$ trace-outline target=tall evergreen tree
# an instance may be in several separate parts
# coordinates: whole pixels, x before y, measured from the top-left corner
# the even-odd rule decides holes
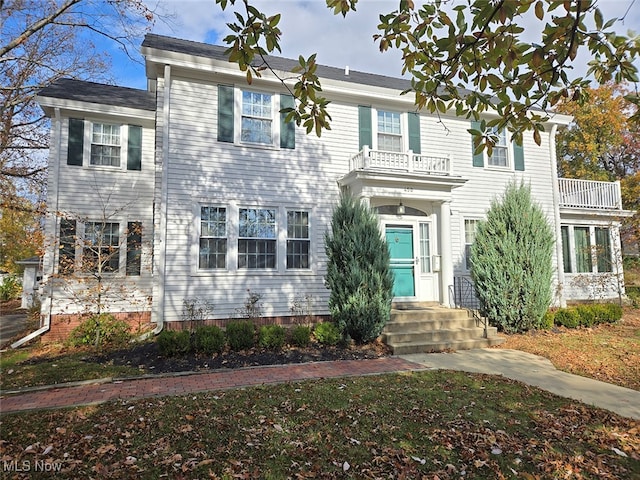
[[[554,240],[553,232],[541,208],[532,202],[530,188],[522,183],[519,187],[512,182],[507,188],[502,199],[493,201],[486,220],[478,225],[474,244],[471,248],[471,274],[481,306],[481,313],[488,318],[489,322],[507,332],[521,332],[536,327],[550,304],[552,293],[552,255]]]
[[[328,259],[326,283],[331,292],[329,302],[329,307],[333,320],[342,331],[358,343],[365,343],[373,340],[380,335],[390,316],[393,282],[388,247],[379,230],[377,217],[372,210],[350,195],[342,195],[339,203],[334,210],[331,225],[331,231],[325,235],[325,247]]]

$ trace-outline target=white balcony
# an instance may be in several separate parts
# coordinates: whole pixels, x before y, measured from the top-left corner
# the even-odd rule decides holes
[[[620,182],[609,182],[560,178],[559,177],[560,207],[615,210],[622,210],[622,203],[620,186]]]
[[[418,173],[437,175],[452,175],[452,162],[450,157],[439,157],[419,154],[415,154],[410,150],[406,152],[390,152],[386,151],[372,150],[365,146],[362,150],[350,158],[350,170],[371,170]]]

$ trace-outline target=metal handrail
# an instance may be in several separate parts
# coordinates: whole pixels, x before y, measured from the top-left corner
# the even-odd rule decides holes
[[[453,296],[455,308],[464,308],[471,312],[477,324],[483,326],[483,337],[488,338],[488,324],[487,319],[480,314],[480,302],[477,296],[474,283],[466,277],[459,276],[461,277],[454,277],[454,284],[449,288],[453,288]]]

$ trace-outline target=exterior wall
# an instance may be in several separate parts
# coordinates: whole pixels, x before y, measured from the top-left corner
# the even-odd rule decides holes
[[[86,291],[97,286],[92,276],[81,272],[77,268],[74,274],[63,276],[59,275],[58,266],[60,250],[59,231],[61,218],[75,220],[78,224],[76,248],[76,267],[79,267],[82,251],[80,239],[85,221],[119,222],[122,242],[127,222],[142,222],[142,244],[141,275],[125,277],[126,251],[123,244],[120,250],[120,272],[104,275],[104,284],[107,290],[104,302],[107,306],[106,310],[114,312],[149,311],[152,281],[151,268],[152,246],[152,204],[154,185],[153,171],[154,129],[148,126],[142,129],[142,166],[140,171],[125,170],[126,164],[121,168],[88,165],[88,153],[91,147],[86,145],[83,166],[67,165],[68,118],[87,118],[108,123],[137,124],[136,119],[113,116],[88,116],[80,112],[67,112],[61,118],[59,131],[57,120],[52,121],[52,138],[58,139],[50,153],[46,226],[46,249],[43,262],[44,279],[42,288],[43,296],[42,315],[76,314],[95,310],[95,295]],[[126,149],[126,142],[120,148]]]

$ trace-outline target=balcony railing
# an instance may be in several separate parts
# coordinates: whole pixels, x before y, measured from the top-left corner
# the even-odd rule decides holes
[[[410,150],[406,152],[390,152],[386,151],[372,150],[365,146],[361,151],[351,157],[350,162],[351,170],[368,170],[397,171],[421,173],[441,175],[451,175],[452,171],[452,163],[450,157],[440,157],[417,154],[415,154]]]
[[[559,178],[560,204],[561,207],[585,208],[594,209],[613,209],[622,210],[622,205],[620,182],[607,182],[586,180]]]

